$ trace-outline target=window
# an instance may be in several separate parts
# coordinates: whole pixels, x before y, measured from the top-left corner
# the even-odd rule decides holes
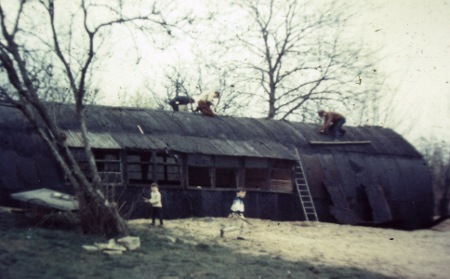
[[[269,163],[268,159],[262,158],[245,158],[244,164],[245,168],[244,181],[245,188],[258,189],[262,190],[267,189],[267,185],[269,170]]]
[[[211,156],[200,154],[187,154],[188,187],[222,189],[234,189],[242,187],[249,189],[279,192],[292,192],[293,187],[292,172],[295,161],[274,159],[224,156]],[[157,173],[161,173],[158,177],[162,176],[161,170]]]
[[[151,159],[151,152],[127,152],[127,160],[126,164],[127,168],[127,175],[128,183],[133,184],[150,184],[153,180],[153,167]]]
[[[216,187],[219,188],[237,188],[237,178],[238,180],[237,174],[238,170],[237,169],[229,168],[216,168]]]
[[[189,184],[189,186],[194,187],[202,187],[210,188],[211,186],[211,181],[209,173],[209,168],[204,167],[200,167],[190,166],[188,169],[189,178],[188,176]]]
[[[110,185],[121,184],[122,181],[120,150],[98,149],[94,149],[92,150],[96,164],[97,170],[101,179],[103,184]],[[80,148],[71,149],[71,151],[79,165],[81,169],[88,178],[91,179],[89,170],[89,166],[87,158],[84,149]]]
[[[153,153],[149,151],[131,151],[127,153],[127,173],[128,183],[133,184],[143,184],[147,185],[155,181],[162,185],[180,185],[180,179],[181,181],[178,159],[176,155],[171,155],[161,152],[157,153]]]
[[[293,188],[292,173],[294,162],[286,160],[271,160],[272,167],[270,181],[270,185],[269,189],[272,191],[283,192],[292,192]]]
[[[96,166],[100,177],[103,184],[109,185],[122,184],[121,160],[119,150],[110,150],[94,149],[93,151],[96,163]]]
[[[166,185],[180,185],[180,174],[178,158],[175,156],[164,153],[157,153],[156,156],[155,168],[156,172],[156,181],[161,184]]]
[[[239,171],[241,165],[241,161],[239,158],[230,156],[214,156],[215,175],[216,179],[215,180],[215,187],[224,189],[228,188],[235,189],[238,187],[240,178]]]
[[[81,169],[85,175],[89,174],[89,169],[88,162],[84,149],[80,148],[73,148],[75,149],[71,149],[71,152],[78,164]]]
[[[253,169],[246,169],[245,172],[245,188],[262,189],[266,189],[268,172],[268,169],[264,168],[264,169],[251,168]]]

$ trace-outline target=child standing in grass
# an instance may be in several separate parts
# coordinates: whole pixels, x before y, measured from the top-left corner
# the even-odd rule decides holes
[[[151,198],[149,199],[145,199],[144,197],[144,201],[150,203],[152,206],[152,224],[154,227],[156,217],[158,217],[160,224],[160,226],[163,226],[162,207],[162,203],[161,194],[159,191],[159,187],[157,183],[152,183],[151,186]]]

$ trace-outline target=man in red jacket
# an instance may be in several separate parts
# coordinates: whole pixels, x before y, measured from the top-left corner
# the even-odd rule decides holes
[[[346,130],[342,129],[342,128],[346,121],[345,117],[341,114],[336,112],[327,112],[321,109],[318,113],[319,117],[323,118],[324,122],[320,130],[318,131],[321,133],[334,132],[334,140],[338,140],[340,135],[344,135]]]

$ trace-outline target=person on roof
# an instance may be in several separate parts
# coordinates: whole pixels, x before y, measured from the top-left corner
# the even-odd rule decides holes
[[[191,104],[195,103],[195,101],[193,98],[186,96],[178,96],[169,101],[169,105],[174,109],[172,110],[177,112],[180,111],[188,111],[188,105]]]
[[[346,131],[342,128],[346,121],[345,117],[341,114],[336,112],[327,112],[323,110],[319,110],[318,113],[319,117],[323,118],[324,122],[320,130],[318,131],[321,133],[328,133],[326,132],[334,133],[334,139],[337,140],[339,139],[340,135],[344,135]]]
[[[212,108],[211,108],[214,104],[215,99],[219,99],[220,97],[220,93],[217,89],[216,91],[210,92],[206,92],[200,95],[200,96],[197,102],[198,107],[197,107],[196,111],[201,111],[202,115],[209,116],[214,116],[215,114]]]

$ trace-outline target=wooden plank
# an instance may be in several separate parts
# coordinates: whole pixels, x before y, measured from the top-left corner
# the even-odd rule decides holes
[[[377,184],[373,184],[369,185],[364,185],[364,188],[367,194],[372,211],[373,221],[376,223],[384,223],[392,221],[393,217],[388,203],[386,199],[381,185]]]
[[[310,145],[360,145],[371,144],[371,141],[309,141]]]

